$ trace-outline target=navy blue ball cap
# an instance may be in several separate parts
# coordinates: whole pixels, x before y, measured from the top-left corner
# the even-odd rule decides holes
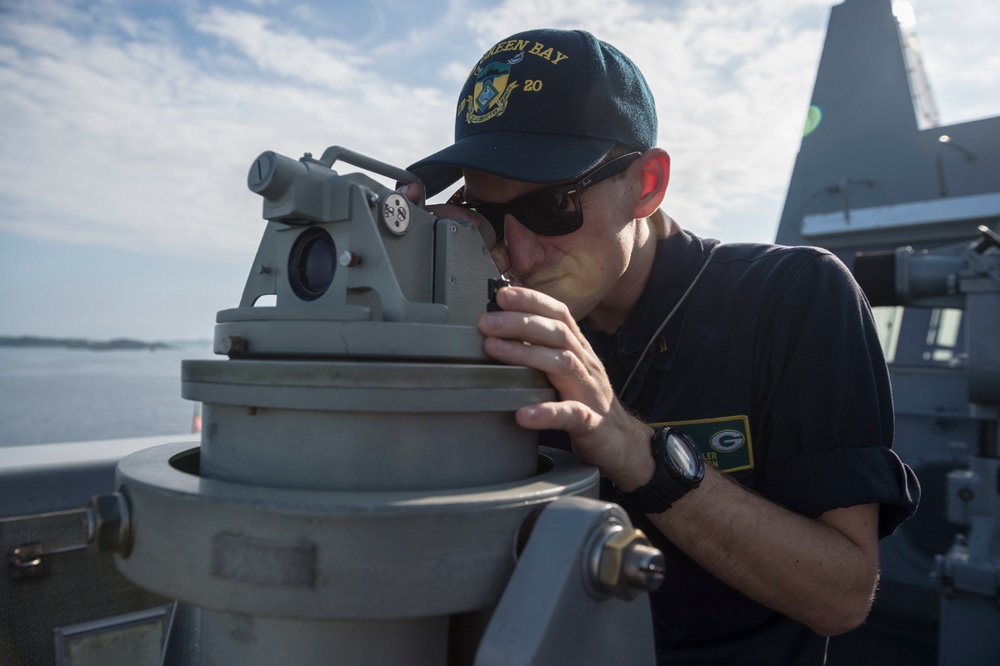
[[[617,144],[642,152],[657,145],[657,120],[652,92],[634,63],[613,46],[584,31],[543,29],[521,32],[497,43],[479,60],[466,81],[458,101],[454,144],[413,164],[407,169],[422,179],[430,197],[462,178],[463,167],[515,180],[537,183],[569,182],[601,163]]]

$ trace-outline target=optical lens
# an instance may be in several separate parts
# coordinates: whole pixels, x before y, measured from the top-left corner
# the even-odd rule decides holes
[[[297,296],[305,300],[315,300],[324,294],[333,282],[336,269],[336,249],[333,240],[325,230],[318,228],[312,228],[301,234],[295,242],[289,257],[289,277],[290,285]]]

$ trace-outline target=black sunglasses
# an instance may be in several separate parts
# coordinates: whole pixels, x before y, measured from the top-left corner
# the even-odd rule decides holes
[[[642,153],[632,152],[613,159],[586,173],[576,182],[558,185],[526,194],[503,203],[469,202],[464,200],[464,185],[446,203],[474,210],[484,216],[495,230],[498,242],[504,237],[504,219],[506,214],[511,214],[526,228],[539,235],[554,236],[569,234],[581,228],[583,221],[583,213],[580,198],[583,191],[604,180],[625,171]]]

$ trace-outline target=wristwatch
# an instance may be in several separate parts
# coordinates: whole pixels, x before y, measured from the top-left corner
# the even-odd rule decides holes
[[[656,467],[653,477],[646,485],[630,493],[618,492],[629,507],[646,514],[661,513],[690,491],[698,487],[704,476],[704,463],[701,451],[692,439],[679,428],[675,427],[655,428],[650,444]]]

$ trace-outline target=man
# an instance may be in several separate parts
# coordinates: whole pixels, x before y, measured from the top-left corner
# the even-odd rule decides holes
[[[868,615],[878,576],[878,541],[915,510],[919,489],[914,475],[891,451],[893,419],[889,381],[866,301],[842,264],[823,249],[721,244],[688,234],[659,209],[669,181],[670,157],[656,145],[657,123],[653,98],[638,68],[615,48],[580,31],[533,30],[499,41],[474,67],[459,98],[454,144],[411,166],[432,196],[464,176],[465,187],[437,215],[490,221],[502,238],[493,252],[499,268],[517,284],[498,293],[500,311],[485,313],[479,322],[487,353],[496,360],[543,370],[558,393],[558,401],[523,407],[515,416],[521,427],[542,431],[543,444],[565,438],[577,457],[600,468],[603,497],[621,503],[667,557],[667,579],[652,600],[658,657],[662,663],[823,663],[826,638],[856,628]],[[703,472],[684,455],[692,440],[705,459]]]

